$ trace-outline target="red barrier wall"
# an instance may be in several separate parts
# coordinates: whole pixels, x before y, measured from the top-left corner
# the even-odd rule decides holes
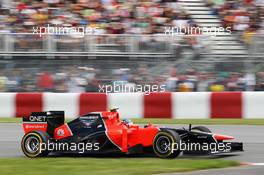
[[[171,93],[152,93],[148,95],[145,95],[144,98],[144,117],[147,118],[151,117],[152,118],[171,118],[172,116],[172,106]]]
[[[16,112],[16,116],[14,117],[21,117],[30,115],[32,111],[42,111],[43,103],[42,98],[42,94],[40,93],[17,93],[16,96],[15,100]]]
[[[211,96],[211,118],[242,118],[242,97],[241,92],[218,92],[216,93],[212,93]]]
[[[98,93],[81,93],[79,99],[79,114],[82,115],[86,113],[92,112],[95,111],[106,111],[107,109],[107,98],[106,94]]]
[[[174,93],[166,92],[164,93],[152,93],[148,95],[140,93],[136,94],[122,94],[86,93],[36,93],[0,93],[0,117],[19,117],[28,116],[32,112],[47,110],[65,110],[66,117],[71,117],[73,118],[89,112],[109,110],[108,108],[117,104],[115,107],[121,107],[120,112],[122,117],[149,118],[187,118],[191,119],[212,118],[264,118],[263,102],[264,92],[198,92]]]

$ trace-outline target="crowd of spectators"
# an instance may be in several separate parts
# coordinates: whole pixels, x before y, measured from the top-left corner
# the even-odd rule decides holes
[[[197,25],[195,23],[176,0],[63,0],[14,0],[9,3],[1,7],[0,14],[0,32],[21,33],[32,33],[32,28],[38,26],[45,26],[49,25],[59,27],[77,27],[96,28],[95,34],[149,34],[164,33],[166,27],[192,27]],[[206,0],[215,15],[217,15],[222,19],[224,27],[231,27],[233,31],[242,35],[242,39],[246,44],[250,44],[252,36],[257,32],[263,32],[264,28],[264,0]]]
[[[185,74],[179,74],[178,76],[176,69],[170,70],[169,78],[165,82],[167,85],[167,90],[172,91],[188,92],[193,91],[197,91],[201,92],[210,91],[218,92],[227,91],[259,91],[263,90],[263,81],[264,75],[262,71],[256,74],[251,73],[231,72],[226,71],[214,72],[198,72],[193,69],[189,69]]]
[[[149,72],[149,68],[145,65],[141,64],[136,70],[126,69],[115,69],[109,70],[110,72],[106,74],[101,70],[87,67],[65,67],[49,70],[40,71],[39,69],[32,71],[26,69],[16,68],[18,69],[13,69],[11,73],[0,72],[0,91],[3,92],[103,92],[99,89],[104,85],[112,85],[118,82],[130,87],[141,85],[156,85],[165,87],[166,91],[175,92],[207,91],[264,91],[264,72],[250,73],[228,72],[200,72],[193,69],[189,69],[183,73],[178,73],[176,68],[170,68],[167,73],[161,75],[157,75]]]
[[[241,36],[241,40],[246,44],[248,44],[248,45],[252,43],[252,36],[259,33],[263,34],[264,26],[264,1],[262,0],[207,0],[208,4],[212,7],[213,11],[214,14],[220,16],[222,20],[224,28],[225,27],[230,27],[232,28],[232,32],[237,34]]]
[[[54,27],[77,28],[92,29],[87,33],[100,34],[138,34],[142,35],[155,34],[164,34],[167,29],[172,29],[172,27],[179,27],[183,28],[197,26],[187,13],[181,7],[177,1],[173,0],[63,0],[65,1],[57,0],[12,0],[9,4],[2,7],[0,11],[0,33],[33,33],[33,28],[50,26]],[[14,41],[16,43],[14,47],[16,51],[34,50],[40,50],[44,47],[43,42],[45,36],[24,35],[26,36],[17,36]],[[56,34],[55,44],[60,51],[66,51],[69,47],[68,43],[74,43],[73,47],[78,51],[85,51],[83,44],[84,43],[80,36],[75,33],[68,35],[62,39]],[[154,44],[159,45],[153,42],[161,42],[167,41],[167,38],[162,38],[161,41],[155,37],[146,36],[138,38],[140,41],[139,46],[146,50],[144,46]],[[189,36],[188,38],[184,38],[184,42],[195,50],[200,47],[200,43],[197,38],[193,36]],[[96,43],[104,43],[108,44],[105,37],[96,37]],[[113,43],[120,45],[125,45],[126,40],[118,39],[114,39]]]
[[[36,0],[15,0],[9,3],[9,7],[2,7],[1,11],[0,20],[1,28],[13,32],[32,32],[32,26],[43,26],[47,25],[71,27],[72,26],[82,26],[94,28],[97,28],[96,32],[99,34],[143,34],[164,33],[164,27],[173,25],[173,24],[178,23],[185,24],[188,18],[188,17],[181,8],[179,8],[176,2],[172,0],[123,0],[63,0],[65,1],[58,0],[42,0],[44,1]]]
[[[13,0],[1,7],[0,14],[0,33],[32,33],[33,26],[44,26],[48,25],[67,27],[85,27],[96,28],[95,34],[149,34],[164,33],[166,27],[188,27],[197,26],[194,22],[184,11],[176,0],[63,0]],[[30,92],[34,91],[57,92],[98,92],[99,84],[110,84],[116,81],[122,81],[132,86],[139,84],[149,84],[166,85],[166,91],[229,91],[252,90],[264,90],[264,72],[258,72],[254,74],[250,73],[226,72],[201,72],[191,69],[183,73],[179,73],[176,69],[169,70],[167,74],[161,75],[157,75],[151,74],[146,66],[142,65],[135,71],[119,69],[113,70],[109,72],[108,76],[103,75],[101,69],[69,67],[63,67],[58,69],[44,70],[30,70],[17,68],[17,69],[5,71],[0,70],[0,92]],[[213,13],[220,16],[223,20],[223,26],[228,27],[232,27],[233,32],[240,34],[244,42],[250,44],[253,35],[259,32],[264,32],[264,0],[207,0],[209,6],[213,9]],[[194,48],[199,47],[199,43],[195,37],[185,40]],[[37,47],[38,43],[26,46],[32,48]],[[21,47],[27,45],[26,42],[18,42]],[[67,46],[73,42],[66,42]],[[33,41],[38,41],[34,37]]]

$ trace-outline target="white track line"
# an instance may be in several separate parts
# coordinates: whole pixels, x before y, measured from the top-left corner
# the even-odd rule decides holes
[[[264,163],[256,163],[248,162],[244,162],[246,163],[242,163],[242,165],[246,165],[259,166],[264,166]]]

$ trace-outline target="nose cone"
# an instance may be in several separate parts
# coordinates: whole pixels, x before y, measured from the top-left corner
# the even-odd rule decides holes
[[[234,139],[234,137],[225,135],[215,134],[212,136],[218,141],[226,140],[230,140]]]

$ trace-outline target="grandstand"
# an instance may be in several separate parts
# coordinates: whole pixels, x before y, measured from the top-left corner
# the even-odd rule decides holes
[[[262,1],[254,0],[164,0],[156,1],[148,0],[128,1],[116,0],[56,0],[42,1],[38,0],[12,1],[2,0],[1,4],[0,19],[0,38],[1,86],[2,91],[47,91],[72,92],[68,87],[69,82],[76,81],[75,91],[95,90],[96,84],[104,82],[111,82],[119,80],[136,83],[166,83],[172,76],[180,82],[189,81],[190,77],[196,76],[194,85],[207,84],[206,88],[202,88],[201,91],[212,90],[210,86],[215,84],[224,86],[219,90],[252,90],[252,86],[257,87],[257,83],[262,83],[263,75],[262,71],[263,53],[264,7]],[[47,27],[48,25],[67,28],[81,27],[94,29],[91,33],[57,33],[45,34],[41,36],[32,30],[36,27]],[[182,31],[177,34],[166,33],[165,29],[174,27],[181,27],[185,28],[194,27],[203,29],[203,33],[196,33],[189,35]],[[38,87],[38,82],[45,71],[55,82],[52,88]],[[217,32],[212,36],[205,34],[204,30],[210,28],[222,28],[226,29]],[[200,88],[189,88],[191,92]],[[177,91],[177,88],[170,91]],[[172,73],[174,68],[176,73]],[[75,78],[71,80],[73,74]]]

